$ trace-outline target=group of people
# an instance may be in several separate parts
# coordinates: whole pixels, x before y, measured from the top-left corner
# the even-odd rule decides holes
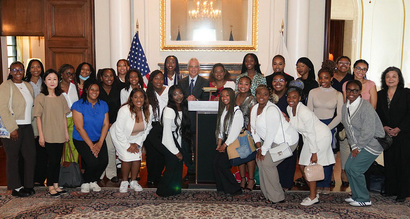
[[[216,131],[214,170],[217,190],[234,195],[253,190],[256,184],[255,172],[258,167],[261,189],[268,203],[284,202],[286,190],[293,188],[297,160],[303,176],[305,167],[315,163],[323,166],[324,179],[318,182],[305,180],[310,190],[309,196],[300,203],[306,207],[319,202],[319,194],[328,194],[334,181],[333,170],[336,152],[340,151],[343,185],[351,186],[352,196],[345,201],[354,206],[371,206],[364,173],[383,150],[377,139],[389,134],[393,139],[393,145],[384,152],[386,175],[385,195],[397,196],[396,201],[403,201],[409,196],[410,172],[407,168],[409,151],[406,142],[410,128],[410,90],[404,87],[403,76],[399,68],[389,67],[381,75],[382,89],[377,93],[375,83],[365,78],[370,65],[364,60],[356,60],[351,74],[351,60],[343,55],[335,61],[325,60],[317,74],[309,58],[303,57],[296,62],[296,69],[300,77],[296,79],[284,72],[285,58],[279,54],[272,59],[273,73],[266,77],[262,74],[257,56],[251,52],[243,57],[241,74],[232,82],[230,74],[221,63],[215,64],[209,75],[209,80],[199,75],[200,65],[196,57],[188,61],[188,76],[182,78],[177,57],[169,56],[165,59],[164,71],[156,70],[151,73],[145,89],[141,74],[137,69],[131,69],[127,60],[122,59],[117,62],[117,71],[111,68],[100,69],[97,74],[90,63],[81,63],[76,69],[68,64],[62,65],[58,71],[51,69],[45,71],[42,62],[34,59],[29,62],[26,73],[22,62],[15,62],[10,65],[9,79],[0,86],[0,115],[10,135],[10,139],[2,139],[7,158],[7,184],[13,196],[26,197],[34,194],[34,186],[47,180],[48,191],[51,196],[57,196],[67,192],[58,185],[60,162],[74,156],[74,162],[80,162],[84,170],[81,192],[100,191],[98,181],[104,177],[118,182],[116,167],[116,156],[121,162],[121,181],[119,191],[124,193],[131,189],[135,191],[143,191],[138,182],[143,146],[146,152],[147,175],[147,187],[157,187],[157,196],[169,196],[181,193],[183,162],[188,168],[188,175],[196,174],[192,158],[192,147],[195,143],[195,113],[188,111],[188,101],[219,101]],[[236,160],[241,178],[239,184],[231,171],[232,164],[226,150],[246,129],[251,135],[256,147],[249,156]],[[272,160],[269,150],[285,143],[294,154],[282,160]],[[202,87],[215,87],[217,91],[209,95]]]

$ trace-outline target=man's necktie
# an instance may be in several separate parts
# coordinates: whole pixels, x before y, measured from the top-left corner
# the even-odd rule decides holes
[[[190,95],[194,94],[193,93],[194,83],[194,79],[191,79],[191,82],[189,87],[190,91]]]

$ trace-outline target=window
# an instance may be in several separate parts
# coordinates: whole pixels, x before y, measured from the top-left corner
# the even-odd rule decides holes
[[[14,36],[7,36],[7,52],[8,62],[8,66],[10,66],[12,62],[17,61],[17,56],[16,41],[16,37]]]

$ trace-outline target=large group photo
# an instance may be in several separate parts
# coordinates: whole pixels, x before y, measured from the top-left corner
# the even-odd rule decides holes
[[[344,5],[338,0],[300,2],[296,0],[281,1],[249,0],[240,3],[235,0],[222,1],[177,1],[157,0],[158,5],[142,0],[122,0],[125,5],[102,1],[84,0],[85,9],[106,9],[110,16],[133,19],[144,4],[145,10],[159,9],[161,33],[147,33],[150,20],[145,16],[131,28],[125,28],[112,18],[103,18],[100,10],[91,21],[94,29],[82,36],[92,41],[96,32],[94,49],[81,49],[81,55],[76,55],[81,45],[71,44],[75,39],[60,33],[58,28],[40,38],[12,36],[2,24],[2,80],[0,86],[0,218],[48,217],[55,218],[92,218],[96,217],[131,218],[226,218],[234,217],[299,218],[407,218],[410,214],[410,98],[404,30],[400,56],[396,55],[389,57],[367,51],[367,46],[375,47],[363,32],[367,20],[362,17],[361,42],[357,40],[357,20],[340,22],[342,15],[335,7],[346,9],[350,2]],[[323,6],[324,27],[319,50],[312,41],[315,26],[294,28],[296,24],[306,24],[318,14],[309,15],[309,6]],[[282,25],[269,29],[271,40],[265,39],[263,27],[267,27],[263,16],[282,7],[287,10],[285,14],[271,15],[269,19]],[[59,12],[64,12],[59,5],[68,2],[55,3],[50,0],[41,3],[36,1],[29,4],[53,7]],[[376,9],[386,4],[377,1],[362,2],[360,7]],[[196,32],[192,25],[212,26],[216,32]],[[237,21],[228,21],[242,28],[224,23],[237,10]],[[9,9],[24,7],[7,1],[1,5]],[[182,6],[188,9],[186,17],[175,15]],[[101,39],[103,30],[109,30],[106,46]],[[40,45],[46,47],[46,53],[38,53],[35,48]],[[47,14],[44,32],[48,33],[49,18]],[[216,39],[196,39],[201,35],[212,36]],[[301,14],[292,19],[287,13],[297,12]],[[8,14],[0,10],[3,20],[7,21]],[[212,11],[212,16],[200,11],[204,8]],[[330,11],[339,17],[330,19]],[[227,5],[233,6],[234,11],[228,11]],[[119,10],[132,10],[130,15]],[[107,26],[100,25],[106,21],[112,22]],[[309,37],[310,42],[303,40],[301,36]]]

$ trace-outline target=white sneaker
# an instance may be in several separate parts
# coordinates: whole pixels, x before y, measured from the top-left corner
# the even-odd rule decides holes
[[[318,195],[312,200],[308,197],[304,199],[301,203],[301,205],[305,206],[309,206],[315,204],[319,202],[318,198],[320,197]]]
[[[90,184],[88,183],[83,183],[81,186],[81,192],[84,193],[89,193],[90,191]]]
[[[351,198],[347,198],[346,197],[345,202],[350,203],[355,201],[350,197]]]
[[[359,207],[371,206],[371,201],[367,202],[360,202],[355,201],[348,203],[352,206]]]
[[[91,182],[90,185],[90,189],[92,189],[92,191],[97,192],[101,191],[101,189],[98,185],[97,182]]]
[[[122,181],[120,185],[119,191],[121,192],[119,193],[127,193],[128,191],[129,182],[127,181]]]
[[[141,191],[143,191],[143,189],[138,183],[136,180],[132,180],[134,181],[131,181],[130,186],[130,188],[135,190],[136,192]]]

